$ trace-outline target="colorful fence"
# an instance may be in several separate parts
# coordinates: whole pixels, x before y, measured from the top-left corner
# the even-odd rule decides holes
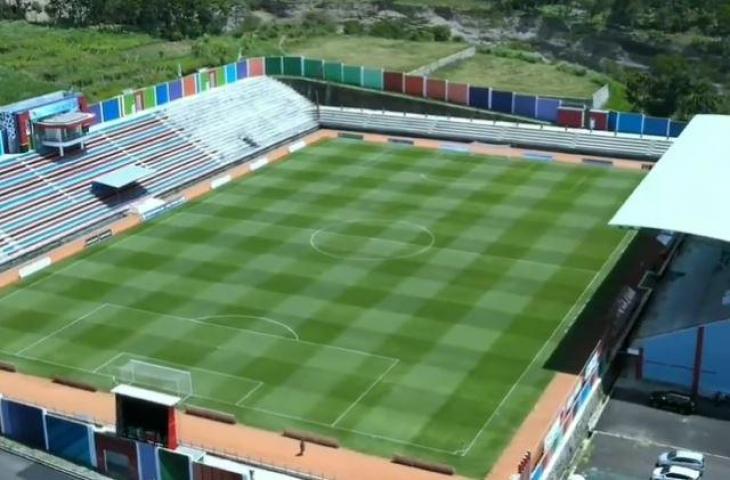
[[[118,437],[114,433],[78,420],[52,414],[44,409],[0,397],[0,434],[17,442],[33,448],[46,451],[55,456],[113,477],[134,480],[206,480],[211,479],[234,480],[251,480],[247,474],[238,473],[218,466],[206,464],[205,455],[202,451],[197,458],[191,458],[192,453],[169,450],[149,444]],[[248,471],[258,469],[238,464],[234,469]]]
[[[657,118],[634,113],[609,112],[566,105],[561,99],[519,94],[513,92],[384,70],[308,58],[275,56],[271,57],[243,59],[237,62],[215,68],[203,69],[196,73],[158,85],[133,91],[127,91],[122,95],[89,106],[90,111],[95,114],[97,123],[112,121],[189,96],[236,82],[245,78],[262,75],[300,77],[331,82],[357,87],[418,97],[533,119],[568,127],[677,138],[687,124],[664,118]]]

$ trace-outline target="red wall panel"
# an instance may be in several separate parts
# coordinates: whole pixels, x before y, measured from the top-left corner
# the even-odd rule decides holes
[[[457,83],[453,83],[449,82],[447,86],[447,101],[458,104],[468,105],[469,101],[469,96],[468,92],[469,90],[468,85],[464,84]]]
[[[81,95],[80,97],[79,95],[79,107],[80,111],[85,112],[89,112],[89,105],[86,96]]]
[[[206,465],[195,463],[193,466],[193,480],[242,480],[242,474],[230,472]]]
[[[409,95],[423,97],[424,95],[424,78],[420,76],[415,76],[405,75],[405,93]]]
[[[384,89],[391,92],[404,93],[404,74],[399,72],[390,72],[386,71],[384,74]]]
[[[264,62],[263,58],[250,58],[249,61],[249,76],[260,76],[264,75]]]
[[[446,80],[431,79],[427,79],[426,90],[426,96],[429,98],[442,101],[446,99]]]
[[[129,461],[129,469],[126,473],[125,478],[129,480],[139,480],[138,470],[139,471],[136,445],[133,441],[96,432],[95,437],[98,470],[102,473],[113,473],[107,471],[107,463],[106,458],[107,452],[125,456]]]
[[[584,124],[584,110],[579,108],[567,107],[560,107],[558,111],[558,125],[575,128],[583,128]]]
[[[590,119],[592,124],[591,128],[597,130],[608,130],[608,112],[604,111],[590,111]]]
[[[193,74],[183,78],[183,88],[184,96],[192,96],[197,93],[196,80],[196,75]]]

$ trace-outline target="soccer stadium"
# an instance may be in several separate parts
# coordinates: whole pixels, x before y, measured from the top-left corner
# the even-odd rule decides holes
[[[670,198],[665,187],[677,184],[681,165],[717,118],[699,116],[688,126],[670,119],[595,109],[558,100],[301,57],[248,58],[91,104],[79,93],[60,91],[0,108],[0,286],[0,433],[5,437],[119,479],[239,479],[334,478],[436,479],[448,475],[499,480],[561,478],[606,392],[601,387],[628,341],[643,377],[714,393],[728,383],[725,374],[714,374],[705,388],[692,349],[678,375],[666,331],[631,335],[637,317],[680,245],[680,232],[713,237],[714,223],[696,218],[706,202],[685,191]],[[313,92],[326,87],[368,91],[382,103],[420,99],[455,109],[448,115],[327,104]],[[674,334],[692,343],[705,327],[694,325]],[[719,358],[718,333],[704,353]],[[711,177],[711,165],[693,175]]]

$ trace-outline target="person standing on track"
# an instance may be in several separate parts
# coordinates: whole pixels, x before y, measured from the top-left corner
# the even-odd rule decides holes
[[[306,446],[304,439],[300,439],[299,448],[299,454],[298,452],[297,456],[303,456],[305,452]]]

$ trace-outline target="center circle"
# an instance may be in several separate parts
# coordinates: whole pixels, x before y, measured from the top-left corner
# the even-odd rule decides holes
[[[427,227],[407,221],[396,221],[381,219],[354,219],[333,224],[315,231],[310,238],[310,246],[319,253],[332,258],[347,260],[377,261],[391,259],[402,259],[414,257],[427,251],[435,244],[435,236]]]

